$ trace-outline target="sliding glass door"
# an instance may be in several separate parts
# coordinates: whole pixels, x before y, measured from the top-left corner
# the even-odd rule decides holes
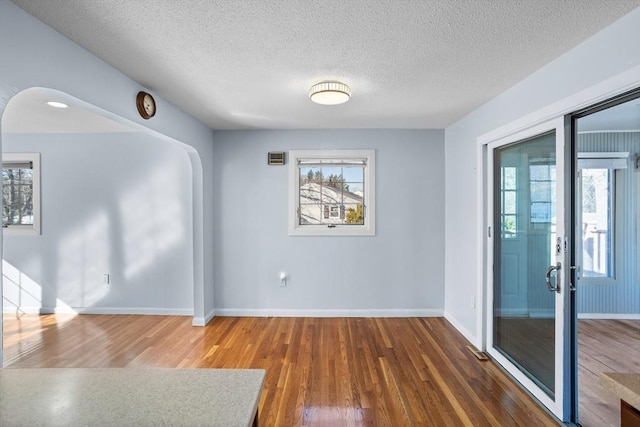
[[[565,372],[569,373],[569,352],[566,345],[569,323],[568,241],[565,230],[569,230],[565,185],[566,155],[564,121],[559,119],[493,142],[488,145],[488,177],[490,198],[488,236],[489,281],[488,352],[543,404],[559,418],[564,419],[567,415],[569,381],[565,381]]]

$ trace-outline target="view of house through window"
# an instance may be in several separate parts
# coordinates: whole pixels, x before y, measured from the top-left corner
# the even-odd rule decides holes
[[[354,164],[328,165],[319,164],[311,166],[308,162],[299,166],[300,178],[299,205],[300,206],[299,225],[312,224],[333,224],[360,225],[364,224],[364,161],[354,162]]]
[[[289,226],[289,235],[353,235],[370,236],[375,235],[374,211],[375,179],[375,150],[291,150],[289,154],[290,162],[290,206],[291,212]]]

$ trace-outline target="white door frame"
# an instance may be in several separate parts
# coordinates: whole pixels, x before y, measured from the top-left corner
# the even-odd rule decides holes
[[[556,236],[562,240],[560,254],[553,256],[554,262],[560,262],[562,267],[557,273],[557,280],[560,284],[560,292],[554,292],[555,306],[555,334],[554,351],[555,357],[554,398],[549,397],[538,385],[493,347],[493,337],[490,333],[493,329],[493,279],[490,266],[494,265],[494,241],[501,231],[496,229],[487,234],[486,243],[487,296],[486,301],[487,342],[486,351],[539,401],[561,420],[566,421],[569,415],[565,408],[565,398],[570,396],[570,385],[563,374],[568,366],[567,360],[569,348],[563,344],[569,341],[570,331],[565,312],[569,310],[569,267],[569,255],[565,246],[567,231],[565,221],[566,215],[565,181],[567,177],[565,170],[566,159],[564,118],[560,117],[534,126],[492,142],[488,144],[486,177],[487,185],[487,229],[495,224],[492,200],[494,196],[493,169],[493,151],[498,148],[553,131],[555,136],[556,168]],[[542,281],[539,286],[545,286]]]
[[[476,289],[477,301],[479,309],[476,313],[476,342],[479,348],[486,349],[486,326],[484,309],[486,298],[486,278],[485,265],[486,255],[485,251],[486,245],[486,207],[488,191],[486,185],[486,160],[487,146],[491,142],[553,119],[558,118],[634,89],[640,87],[640,66],[636,66],[602,82],[516,120],[477,138],[476,158],[477,162],[477,188],[478,200],[476,210],[478,229],[476,269],[478,280]]]
[[[477,140],[477,188],[478,200],[476,208],[478,229],[476,269],[478,279],[476,291],[478,309],[476,313],[476,343],[479,348],[487,350],[488,325],[487,320],[490,314],[487,308],[489,280],[487,266],[487,257],[494,255],[488,252],[488,237],[487,233],[488,215],[488,207],[492,189],[488,189],[487,172],[488,145],[492,142],[526,130],[554,119],[559,119],[571,113],[588,107],[636,88],[640,87],[640,65],[628,70],[534,112],[481,136]],[[571,402],[564,402],[566,409]],[[568,379],[568,372],[563,376]],[[565,347],[569,344],[564,342]]]

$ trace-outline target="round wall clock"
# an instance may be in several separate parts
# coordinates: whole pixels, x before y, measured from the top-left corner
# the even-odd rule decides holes
[[[149,94],[142,91],[137,94],[136,103],[137,109],[142,118],[148,119],[154,116],[156,112],[156,106],[154,98]]]

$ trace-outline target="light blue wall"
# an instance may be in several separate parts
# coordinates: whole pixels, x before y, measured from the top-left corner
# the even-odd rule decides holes
[[[632,159],[640,153],[640,132],[626,133],[592,133],[578,135],[578,152],[630,152],[629,168],[616,170],[615,217],[616,222],[615,245],[615,283],[601,283],[596,278],[578,281],[577,301],[579,314],[640,314],[640,268],[637,264],[639,239],[638,228],[640,217],[638,210],[638,199],[639,195],[638,180],[639,171],[635,170]]]
[[[210,261],[213,257],[213,222],[214,216],[212,130],[156,95],[158,111],[153,119],[146,121],[140,118],[135,107],[135,97],[139,90],[145,89],[139,84],[23,11],[7,0],[0,0],[0,113],[15,95],[31,87],[44,87],[59,90],[121,117],[186,144],[197,152],[197,162],[192,164],[194,177],[201,169],[202,179],[200,184],[194,183],[194,194],[201,196],[201,203],[194,197],[194,227],[201,231],[194,234],[194,249],[199,247],[201,259],[194,270],[195,281],[200,284],[194,288],[195,316],[202,320],[213,313],[213,264],[209,261],[202,264],[202,258]],[[153,292],[156,283],[149,283],[149,292]],[[153,88],[145,88],[153,93]]]
[[[640,7],[542,68],[522,81],[449,127],[445,131],[445,200],[446,234],[445,247],[445,315],[472,341],[481,344],[478,327],[481,321],[476,308],[472,308],[470,301],[472,297],[478,299],[477,290],[481,278],[476,267],[479,254],[478,241],[484,228],[478,221],[478,185],[477,157],[478,137],[544,107],[547,107],[619,74],[640,66]]]
[[[3,152],[40,152],[41,170],[41,235],[4,235],[3,306],[6,312],[51,312],[72,309],[78,312],[111,313],[193,314],[193,263],[192,204],[191,192],[183,190],[191,187],[191,166],[186,152],[174,145],[137,132],[101,134],[3,134]],[[110,274],[109,285],[103,282],[104,273]]]
[[[221,202],[216,214],[214,230],[215,250],[213,259],[216,285],[215,295],[216,313],[327,315],[441,315],[444,301],[443,277],[444,215],[444,162],[443,130],[348,130],[342,131],[294,130],[288,131],[240,131],[214,132],[215,177],[214,198]],[[267,166],[267,151],[287,151],[293,149],[376,149],[376,237],[288,237],[288,166]],[[279,288],[279,274],[283,270],[289,275],[287,287]]]

